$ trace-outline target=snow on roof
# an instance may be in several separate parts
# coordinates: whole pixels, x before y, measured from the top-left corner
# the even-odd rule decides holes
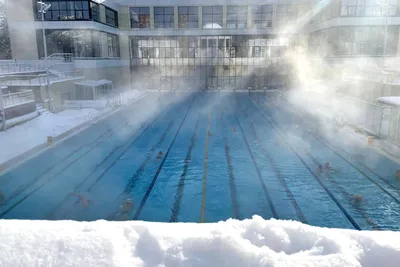
[[[101,80],[89,80],[77,82],[75,82],[76,85],[89,86],[98,86],[107,84],[111,84],[113,82],[108,80],[103,79]]]
[[[373,267],[377,266],[398,267],[400,260],[400,232],[386,231],[362,231],[314,227],[294,221],[265,220],[258,216],[243,221],[229,220],[224,222],[204,224],[186,223],[155,223],[139,221],[117,222],[98,221],[94,222],[0,220],[0,266],[83,266],[87,267],[112,266],[191,266],[195,267],[206,266],[231,267],[238,266],[287,266],[291,267],[312,266],[360,266]]]
[[[379,102],[385,104],[397,106],[400,106],[400,96],[388,96],[384,97],[380,97],[376,100]]]

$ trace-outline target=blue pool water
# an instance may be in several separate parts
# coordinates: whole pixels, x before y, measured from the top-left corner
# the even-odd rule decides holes
[[[13,219],[70,219],[82,221],[102,219],[113,220],[141,220],[171,222],[213,222],[230,218],[244,219],[256,214],[266,218],[292,219],[319,226],[369,230],[400,230],[400,183],[393,177],[399,166],[393,161],[356,142],[343,142],[344,133],[330,134],[315,132],[312,121],[303,119],[291,107],[273,104],[271,94],[217,93],[197,93],[188,95],[149,94],[139,101],[38,154],[0,175],[0,187],[6,198],[6,202],[0,206],[0,218]],[[128,213],[120,215],[120,204],[130,197],[135,207]],[[328,161],[337,172],[317,171],[318,165]],[[355,203],[353,197],[356,193],[363,196],[362,203]],[[90,202],[85,205],[73,193],[77,193]],[[161,158],[156,158],[159,151],[165,152]]]

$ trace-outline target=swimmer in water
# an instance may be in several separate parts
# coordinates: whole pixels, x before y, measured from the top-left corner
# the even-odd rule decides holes
[[[92,203],[91,200],[88,199],[82,195],[78,194],[74,192],[70,194],[77,197],[78,197],[79,201],[81,202],[83,207],[86,208]]]
[[[334,172],[335,170],[330,164],[329,162],[326,162],[324,166],[325,169],[331,172]]]
[[[132,211],[134,207],[133,203],[131,199],[127,199],[123,201],[123,202],[120,206],[120,211],[116,216],[118,220],[127,220],[129,219],[129,215],[131,211]]]
[[[352,196],[352,202],[355,204],[360,204],[363,200],[363,198],[360,194],[356,194]]]
[[[317,175],[319,175],[323,172],[323,168],[321,164],[318,165],[320,166],[318,166],[316,171]]]
[[[4,204],[5,202],[5,197],[4,193],[0,190],[0,206]]]
[[[236,131],[235,127],[232,127],[232,132],[236,132]]]
[[[161,151],[159,151],[157,155],[157,159],[161,159],[164,155],[165,154]]]
[[[396,175],[396,180],[399,181],[400,181],[400,170],[397,170]]]

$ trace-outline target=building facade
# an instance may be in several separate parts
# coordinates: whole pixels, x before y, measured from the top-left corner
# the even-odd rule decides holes
[[[310,58],[321,58],[326,62],[341,62],[345,60],[366,59],[379,63],[385,58],[387,64],[396,64],[400,55],[400,0],[336,0],[326,1],[304,0],[268,0],[264,1],[234,0],[227,1],[195,0],[113,0],[95,1],[83,0],[57,1],[43,1],[52,5],[46,13],[44,25],[35,0],[6,0],[13,58],[19,60],[37,60],[44,56],[42,32],[42,25],[45,29],[48,54],[61,53],[73,53],[77,67],[83,69],[85,76],[91,79],[110,79],[118,86],[139,89],[269,89],[286,85],[291,79],[291,61],[299,49]]]

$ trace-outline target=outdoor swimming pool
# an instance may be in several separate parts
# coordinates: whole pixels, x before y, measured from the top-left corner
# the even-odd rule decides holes
[[[92,220],[103,219],[114,220],[121,219],[118,214],[121,203],[128,198],[132,199],[135,208],[126,215],[128,219],[169,222],[213,222],[230,218],[244,219],[256,214],[266,218],[292,219],[318,226],[370,230],[400,230],[400,183],[393,178],[399,165],[365,146],[341,142],[340,133],[326,136],[312,131],[309,122],[302,121],[289,107],[275,105],[269,96],[274,93],[249,95],[245,93],[198,93],[179,96],[179,100],[168,94],[161,95],[162,101],[156,100],[160,95],[150,93],[141,100],[59,143],[1,175],[0,186],[6,197],[6,202],[0,206],[0,218],[11,219]],[[329,161],[337,172],[317,171],[318,165]],[[140,116],[157,102],[159,107],[154,115]],[[85,207],[72,192],[80,194],[90,201]],[[362,195],[365,201],[354,203],[354,194]],[[165,154],[158,160],[157,153],[162,150]]]

